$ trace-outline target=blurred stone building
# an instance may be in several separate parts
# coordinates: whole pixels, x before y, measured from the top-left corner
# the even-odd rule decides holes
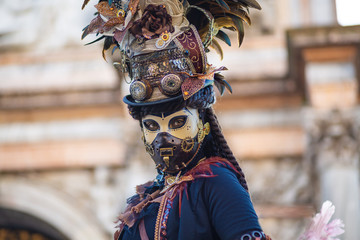
[[[117,214],[125,207],[126,198],[132,195],[136,185],[155,177],[155,169],[141,142],[138,123],[130,118],[121,100],[128,89],[123,77],[101,58],[101,45],[82,46],[89,40],[80,42],[81,30],[90,21],[95,1],[84,11],[79,10],[83,1],[61,0],[1,0],[0,5],[1,20],[0,25],[0,239],[95,239],[111,239]],[[213,56],[213,61],[230,69],[225,74],[233,89],[233,94],[219,97],[215,109],[227,139],[245,172],[253,200],[265,231],[276,240],[296,240],[324,200],[331,200],[337,208],[336,215],[345,221],[346,234],[342,239],[359,239],[359,128],[360,26],[342,27],[337,23],[335,0],[259,0],[263,8],[261,12],[252,11],[253,27],[246,29],[245,40],[241,48],[223,46],[226,56],[221,62]]]

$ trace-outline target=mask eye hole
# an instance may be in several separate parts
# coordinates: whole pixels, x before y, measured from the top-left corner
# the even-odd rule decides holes
[[[147,130],[152,131],[156,131],[160,129],[160,127],[158,123],[155,120],[149,119],[146,120],[145,121],[144,119],[143,124]]]
[[[169,123],[169,128],[171,129],[175,129],[183,127],[185,125],[187,118],[187,116],[177,116],[173,118],[172,118]]]

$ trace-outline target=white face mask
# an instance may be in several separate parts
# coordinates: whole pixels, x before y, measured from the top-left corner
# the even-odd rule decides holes
[[[146,144],[151,144],[159,133],[164,132],[168,133],[173,136],[180,139],[184,139],[187,137],[194,138],[197,134],[199,130],[198,128],[198,124],[200,120],[198,110],[191,108],[184,108],[165,117],[163,113],[161,117],[153,115],[147,115],[142,119],[143,131]]]
[[[201,120],[197,109],[185,108],[181,110],[170,114],[152,115],[146,115],[142,120],[144,139],[146,150],[151,156],[155,163],[157,168],[168,173],[176,173],[187,166],[192,161],[196,155],[206,134],[207,134]]]

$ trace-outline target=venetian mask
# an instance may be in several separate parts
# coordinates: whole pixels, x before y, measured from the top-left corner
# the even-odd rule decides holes
[[[210,128],[208,123],[204,125],[201,120],[197,109],[185,108],[179,111],[170,113],[162,113],[158,115],[146,115],[142,120],[144,139],[146,150],[151,156],[155,163],[157,168],[168,173],[176,173],[187,166],[192,161],[196,155],[204,138],[209,133]]]

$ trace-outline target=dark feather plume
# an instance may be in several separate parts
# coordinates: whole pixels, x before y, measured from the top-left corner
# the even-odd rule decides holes
[[[254,8],[260,10],[261,10],[261,7],[259,3],[255,0],[234,0],[234,2],[238,2],[243,4],[247,6],[248,7]]]
[[[221,0],[215,0],[219,5],[227,10],[231,10],[230,9],[227,3],[225,2],[227,1]]]
[[[236,31],[237,29],[238,37],[238,46],[240,47],[243,41],[244,37],[244,27],[243,22],[239,18],[235,16],[231,16],[232,19],[235,25]]]
[[[238,44],[241,45],[244,37],[244,28],[243,23],[245,22],[250,25],[251,21],[249,15],[249,8],[253,8],[261,10],[261,5],[255,0],[189,0],[184,0],[184,6],[194,9],[195,5],[197,11],[192,10],[188,11],[186,16],[191,23],[197,27],[205,47],[212,46],[217,47],[218,43],[212,44],[213,38],[216,37],[224,41],[229,45],[231,44],[229,38],[225,32],[220,30],[224,28],[237,31],[238,35]],[[210,24],[209,19],[213,19],[214,23]],[[205,16],[205,12],[211,15],[211,17]]]
[[[93,41],[86,44],[84,45],[86,46],[92,44],[101,40],[105,38],[105,36],[102,36]]]
[[[231,93],[232,93],[232,89],[229,83],[225,80],[224,76],[219,73],[215,73],[214,78],[214,83],[216,87],[217,87],[221,95],[223,95],[226,89]]]
[[[220,30],[219,30],[216,36],[218,38],[223,41],[229,46],[231,46],[231,42],[230,39],[226,33]]]
[[[82,9],[84,9],[86,5],[87,5],[90,0],[84,0],[82,7]]]
[[[105,38],[104,44],[102,52],[102,55],[105,61],[106,61],[106,57],[105,52],[112,47],[117,46],[115,42],[113,37],[109,37],[109,36]]]

